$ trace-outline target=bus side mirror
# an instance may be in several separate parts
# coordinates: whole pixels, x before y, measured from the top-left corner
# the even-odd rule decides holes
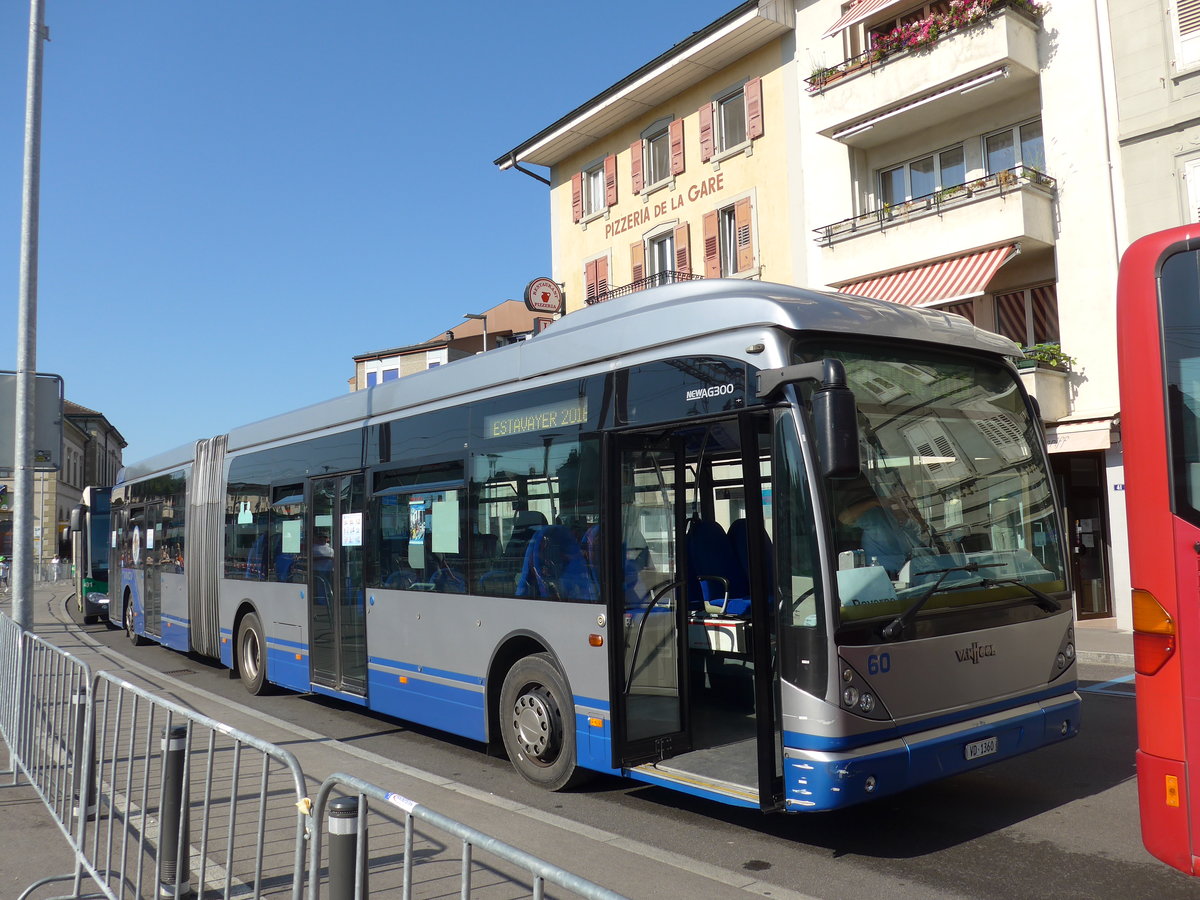
[[[758,373],[758,398],[769,399],[787,385],[810,380],[818,383],[811,398],[816,448],[822,476],[837,478],[853,477],[860,471],[857,412],[853,391],[847,386],[844,366],[840,360],[829,358],[817,362],[795,365],[776,370],[765,370]]]
[[[69,526],[70,531],[78,533],[84,531],[84,523],[86,510],[86,506],[80,504],[73,507],[70,513]]]

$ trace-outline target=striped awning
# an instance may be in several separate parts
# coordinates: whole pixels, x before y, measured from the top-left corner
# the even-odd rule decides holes
[[[1013,243],[997,247],[840,285],[837,289],[844,293],[864,296],[908,306],[925,306],[935,303],[966,299],[981,295],[999,268],[1019,253],[1019,247]]]
[[[902,2],[900,0],[860,0],[852,4],[842,16],[821,37],[828,37],[834,35],[853,25],[866,19],[875,13]]]

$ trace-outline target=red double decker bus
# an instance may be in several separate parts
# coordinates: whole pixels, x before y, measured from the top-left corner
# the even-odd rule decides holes
[[[1182,871],[1200,875],[1200,772],[1192,764],[1200,765],[1200,642],[1200,598],[1200,225],[1188,225],[1145,236],[1129,247],[1122,260],[1118,286],[1118,334],[1128,530],[1130,540],[1138,731],[1137,771],[1143,840],[1150,853]]]

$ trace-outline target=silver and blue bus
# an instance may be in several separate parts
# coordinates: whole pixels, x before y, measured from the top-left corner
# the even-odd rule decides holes
[[[1038,413],[1013,368],[1017,346],[952,314],[753,281],[705,280],[658,288],[576,311],[528,340],[207,438],[125,469],[113,491],[114,575],[110,615],[132,638],[219,658],[256,694],[274,687],[323,695],[502,748],[523,778],[553,791],[606,772],[726,803],[765,810],[798,811],[843,807],[1020,754],[1077,734],[1079,717],[1072,609],[1060,522]]]

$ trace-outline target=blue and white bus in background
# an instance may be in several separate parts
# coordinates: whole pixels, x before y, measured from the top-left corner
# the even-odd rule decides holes
[[[532,339],[204,439],[125,469],[112,494],[114,541],[110,617],[132,637],[218,658],[255,694],[272,686],[321,694],[505,749],[522,777],[555,791],[593,773],[612,773],[742,807],[794,811],[839,808],[1014,756],[1076,734],[1079,716],[1072,613],[1062,535],[1039,418],[1012,365],[1017,346],[952,314],[753,281],[704,280],[658,288],[575,311]]]

